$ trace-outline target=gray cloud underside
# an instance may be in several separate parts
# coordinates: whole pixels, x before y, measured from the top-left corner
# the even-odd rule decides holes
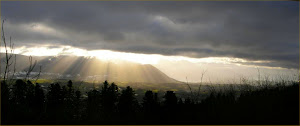
[[[290,68],[299,68],[299,6],[298,2],[287,1],[275,2],[206,2],[202,1],[184,2],[140,2],[105,2],[101,1],[95,2],[48,2],[44,1],[38,2],[10,2],[4,1],[1,5],[2,18],[7,19],[7,25],[5,25],[6,33],[13,36],[16,46],[44,44],[69,45],[90,50],[99,49],[106,49],[118,51],[152,54],[173,55],[179,55],[197,58],[215,56],[224,56],[242,58],[250,60],[266,60],[273,61],[265,65],[272,66]],[[34,27],[35,24],[42,24],[55,30],[52,34],[33,31],[25,26],[30,26]]]

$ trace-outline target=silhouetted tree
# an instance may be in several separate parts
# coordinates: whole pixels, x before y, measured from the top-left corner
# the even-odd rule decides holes
[[[167,92],[164,97],[165,99],[165,101],[164,102],[166,106],[175,106],[177,103],[177,98],[174,92],[172,91],[167,91]]]
[[[37,82],[34,88],[34,94],[35,92],[34,98],[34,102],[33,106],[35,111],[35,115],[38,121],[39,120],[41,119],[43,114],[44,114],[44,107],[45,99],[44,92],[40,85]]]
[[[10,119],[9,115],[10,117],[9,113],[11,109],[11,106],[9,106],[9,101],[10,93],[7,83],[6,85],[6,81],[1,81],[1,118],[2,124],[7,124],[10,120],[8,119]]]
[[[120,111],[121,118],[126,119],[134,118],[135,115],[134,115],[138,107],[138,103],[135,97],[135,94],[132,88],[128,86],[125,90],[123,90],[121,95],[119,99],[118,107],[119,113]]]
[[[106,80],[103,84],[102,90],[100,94],[101,96],[101,110],[103,119],[108,120],[110,120],[113,115],[116,111],[116,104],[119,94],[119,90],[117,85],[113,83],[110,86]]]
[[[147,112],[152,112],[154,108],[153,108],[155,104],[154,96],[152,91],[146,91],[145,95],[143,99],[143,107],[145,111],[145,112],[149,113]]]
[[[70,80],[69,80],[67,85],[69,88],[70,90],[72,88],[73,84],[74,83]]]
[[[14,109],[10,109],[12,110],[12,114],[16,120],[21,120],[18,122],[24,122],[32,120],[32,119],[34,115],[33,109],[34,99],[34,86],[29,80],[26,84],[23,80],[17,80],[15,84],[13,85],[12,92],[11,104],[10,106]]]
[[[75,103],[76,99],[75,92],[73,88],[73,82],[70,80],[69,79],[67,86],[68,87],[63,86],[63,95],[65,95],[66,99],[65,98],[64,105],[65,115],[68,120],[72,120],[74,119],[75,111],[76,113],[75,107],[76,109]]]
[[[81,94],[81,93],[78,89],[75,93],[74,108],[75,106],[74,111],[74,117],[75,115],[74,119],[78,121],[81,120],[82,120],[82,114],[81,116],[82,110],[83,105],[82,107]]]
[[[151,91],[146,91],[144,98],[143,96],[143,101],[142,106],[143,104],[144,115],[146,120],[150,120],[157,119],[158,116],[157,115],[159,111],[158,108],[159,110],[159,104],[157,94],[156,92],[153,96],[153,92]]]
[[[101,95],[99,91],[95,89],[92,90],[87,93],[88,94],[87,105],[87,117],[86,119],[90,121],[99,120],[100,116],[101,112],[100,114],[101,102]]]
[[[24,104],[26,100],[26,96],[27,90],[26,83],[22,80],[18,79],[18,81],[17,79],[15,85],[13,85],[12,91],[13,95],[12,96],[12,100],[16,105],[23,104]]]
[[[164,105],[164,112],[165,116],[164,118],[169,121],[171,120],[175,120],[176,115],[177,99],[177,98],[174,92],[172,91],[167,91],[164,97],[165,98]]]
[[[66,92],[62,90],[61,86],[57,83],[55,84],[51,84],[48,90],[49,90],[47,96],[47,110],[48,120],[53,120],[57,121],[65,119],[64,118],[64,106],[63,106],[65,95]]]
[[[32,82],[28,80],[26,84],[26,89],[28,89],[24,92],[26,92],[26,102],[27,100],[29,107],[30,105],[30,109],[33,105],[34,107],[35,95],[35,88],[33,87],[35,87]]]

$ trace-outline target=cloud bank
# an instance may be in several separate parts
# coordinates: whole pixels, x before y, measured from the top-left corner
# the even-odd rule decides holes
[[[175,55],[195,58],[214,57],[227,57],[240,58],[253,61],[257,61],[265,60],[269,62],[263,64],[259,63],[254,65],[264,65],[275,67],[293,68],[298,69],[299,65],[299,3],[291,1],[283,1],[271,2],[267,1],[253,2],[224,2],[216,1],[212,2],[204,1],[179,1],[175,2],[167,1],[126,1],[121,2],[105,1],[84,2],[86,1],[66,2],[42,1],[23,2],[15,1],[5,1],[1,3],[1,18],[6,20],[5,24],[6,36],[12,36],[14,42],[17,47],[26,46],[30,47],[35,46],[51,45],[54,48],[64,45],[90,50],[111,50],[116,51],[148,54]],[[249,63],[253,66],[253,62]]]

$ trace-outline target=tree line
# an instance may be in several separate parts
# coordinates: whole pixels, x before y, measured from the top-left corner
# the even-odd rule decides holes
[[[285,82],[276,84],[278,86],[268,86],[255,90],[248,88],[243,91],[238,96],[234,90],[218,91],[211,90],[209,96],[203,100],[199,101],[194,101],[189,98],[184,99],[177,97],[175,92],[171,91],[165,92],[164,97],[159,98],[157,93],[150,91],[146,91],[142,101],[137,100],[133,89],[129,86],[122,90],[114,83],[109,84],[106,80],[100,89],[93,89],[87,92],[81,92],[78,88],[74,87],[72,80],[68,81],[66,85],[62,86],[58,83],[50,84],[47,90],[43,90],[40,84],[22,80],[16,80],[13,85],[9,85],[4,81],[1,82],[1,123],[4,124],[299,124],[299,84],[296,82],[290,85],[286,85]],[[85,93],[87,97],[83,97]]]

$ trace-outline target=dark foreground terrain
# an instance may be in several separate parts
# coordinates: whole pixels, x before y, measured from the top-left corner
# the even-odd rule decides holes
[[[224,88],[224,90],[217,90],[211,88],[207,98],[198,101],[194,92],[189,93],[190,98],[181,98],[177,97],[175,92],[171,91],[165,92],[164,97],[158,97],[158,94],[151,91],[146,91],[141,102],[136,99],[136,95],[130,86],[121,90],[115,83],[110,84],[105,81],[101,89],[94,89],[87,92],[80,92],[78,88],[73,86],[72,81],[69,81],[64,87],[57,83],[49,85],[48,90],[43,90],[39,84],[34,84],[29,81],[17,80],[11,84],[1,81],[1,121],[2,125],[11,124],[101,124],[199,124],[267,124],[271,125],[276,124],[288,124],[299,125],[299,82],[280,82],[270,85],[266,84],[258,86],[245,85],[240,87],[238,92],[229,86]],[[88,94],[85,98],[83,94]]]

